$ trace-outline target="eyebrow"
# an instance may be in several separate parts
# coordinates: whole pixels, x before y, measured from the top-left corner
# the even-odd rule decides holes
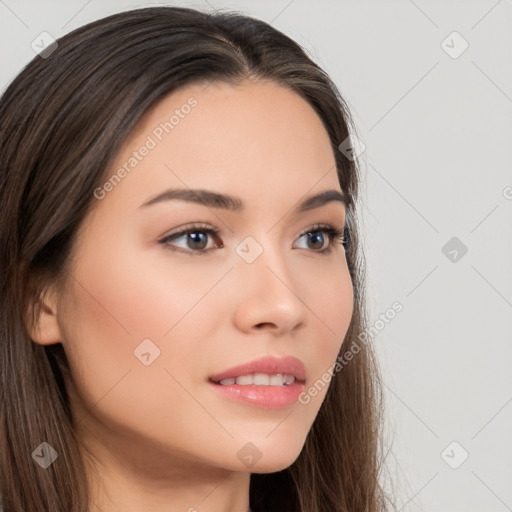
[[[243,201],[237,197],[202,189],[168,189],[143,203],[140,208],[171,200],[180,200],[203,205],[208,207],[228,210],[238,212],[244,211]],[[348,197],[343,193],[334,189],[330,189],[309,197],[300,203],[295,209],[295,213],[300,213],[317,208],[334,201],[340,202],[346,207],[348,204]]]

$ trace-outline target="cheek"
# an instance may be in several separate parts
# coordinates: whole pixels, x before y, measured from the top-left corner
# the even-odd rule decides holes
[[[334,267],[326,268],[325,273],[318,274],[316,292],[310,288],[308,305],[311,311],[311,321],[314,326],[310,329],[314,336],[315,343],[306,343],[305,349],[308,355],[308,360],[315,363],[308,380],[306,391],[308,395],[303,403],[311,404],[312,409],[319,408],[326,395],[330,382],[330,376],[342,347],[352,318],[354,303],[353,285],[345,259],[341,266],[338,262]]]
[[[162,447],[188,453],[196,449],[190,437],[190,422],[197,418],[196,424],[201,425],[201,411],[187,393],[194,388],[190,383],[197,362],[189,356],[199,352],[194,340],[204,338],[194,330],[186,313],[188,302],[195,298],[191,296],[184,300],[178,289],[155,284],[150,295],[139,295],[138,290],[151,289],[151,281],[138,272],[123,273],[120,265],[104,282],[83,279],[88,291],[78,287],[73,301],[69,301],[65,330],[65,347],[79,400],[73,403],[77,422],[92,429],[102,436],[103,429],[96,430],[97,421],[116,434],[124,433],[130,438],[136,440],[144,439]],[[181,317],[185,317],[167,336],[163,336]]]
[[[315,279],[308,280],[308,287],[311,306],[310,307],[313,316],[312,321],[316,322],[319,328],[323,328],[326,333],[325,339],[327,347],[335,347],[339,349],[346,333],[353,313],[354,303],[353,286],[345,257],[341,262],[336,260],[319,271]]]

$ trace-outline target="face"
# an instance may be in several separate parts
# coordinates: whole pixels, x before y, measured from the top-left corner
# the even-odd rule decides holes
[[[185,465],[199,464],[237,471],[274,472],[289,466],[298,456],[328,389],[321,377],[334,364],[353,311],[353,293],[343,245],[327,229],[345,226],[345,204],[333,199],[301,211],[298,206],[313,195],[330,190],[342,193],[327,132],[313,109],[300,96],[274,83],[260,81],[234,86],[219,83],[189,86],[171,94],[145,115],[121,149],[101,189],[96,191],[95,206],[82,225],[72,252],[68,285],[57,294],[56,306],[59,334],[69,360],[73,376],[72,401],[79,428],[105,449],[128,449],[154,469],[165,460]],[[282,386],[253,384],[251,393],[241,384],[223,386],[211,383],[210,378],[236,366],[267,357],[280,359],[291,356],[303,362],[306,383],[293,384],[291,393]],[[186,201],[164,191],[201,189],[238,198],[240,208],[226,208],[224,203]],[[305,403],[298,401],[295,389],[306,390],[320,380],[325,385]],[[278,366],[275,371],[245,371],[240,373],[281,373]]]

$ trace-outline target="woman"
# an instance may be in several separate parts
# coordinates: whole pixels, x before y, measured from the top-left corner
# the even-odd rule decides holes
[[[348,109],[332,81],[295,42],[265,23],[236,13],[206,14],[189,8],[155,7],[121,13],[89,24],[59,39],[55,48],[32,61],[9,86],[0,101],[1,243],[1,492],[4,511],[101,511],[304,512],[384,510],[388,502],[379,484],[380,393],[378,372],[370,344],[357,342],[366,325],[363,266],[355,215],[358,186],[357,164],[337,148],[346,147],[352,125]]]

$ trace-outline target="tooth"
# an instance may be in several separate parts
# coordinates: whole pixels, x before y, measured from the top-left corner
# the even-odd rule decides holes
[[[267,385],[278,386],[286,386],[294,383],[296,379],[293,375],[283,374],[275,374],[271,375],[262,373],[257,373],[255,374],[244,375],[234,378],[228,378],[219,382],[220,385],[231,385],[235,384],[240,385],[254,385],[263,386]]]
[[[295,381],[295,377],[292,375],[285,375],[285,385],[289,385],[294,383]]]
[[[253,383],[253,376],[251,375],[243,375],[245,376],[240,376],[236,378],[236,384],[241,385],[252,385]]]
[[[254,385],[269,385],[270,381],[270,378],[268,374],[260,373],[256,373],[253,377],[253,381]]]
[[[280,374],[278,374],[270,376],[270,385],[275,385],[282,386],[283,384],[283,382],[284,376]]]

